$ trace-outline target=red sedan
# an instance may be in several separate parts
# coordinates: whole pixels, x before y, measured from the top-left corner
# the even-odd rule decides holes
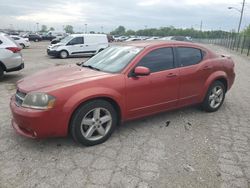
[[[99,144],[107,140],[111,135],[118,123],[133,119],[150,115],[167,110],[171,110],[194,104],[200,104],[205,111],[213,112],[219,109],[224,100],[226,92],[230,89],[235,79],[234,64],[231,58],[219,55],[197,44],[184,42],[173,42],[150,41],[148,42],[135,42],[122,45],[112,46],[99,53],[84,63],[76,65],[63,66],[43,71],[18,81],[16,94],[11,99],[10,105],[13,116],[12,123],[14,129],[20,134],[32,138],[39,138],[64,136],[71,134],[74,140],[85,145],[92,145]]]

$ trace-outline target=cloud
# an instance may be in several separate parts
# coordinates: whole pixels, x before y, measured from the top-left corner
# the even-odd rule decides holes
[[[9,1],[0,0],[0,15],[1,19],[0,24],[0,28],[7,28],[11,24],[16,28],[32,29],[34,30],[36,23],[48,25],[62,30],[62,25],[70,24],[73,25],[76,31],[82,31],[84,28],[84,24],[88,23],[88,30],[100,31],[102,25],[105,31],[107,32],[120,25],[124,25],[127,29],[142,29],[146,24],[148,28],[153,27],[159,27],[172,25],[178,27],[190,27],[199,28],[200,21],[203,20],[204,29],[224,29],[229,30],[236,28],[239,18],[239,14],[235,11],[226,9],[229,6],[241,7],[240,2],[233,0],[178,0],[118,0],[93,0],[89,1],[85,0],[70,0],[66,1],[56,0],[45,0],[41,1],[27,0],[7,0]],[[243,26],[244,26],[250,23],[250,11],[247,11],[250,7],[246,8],[243,20]]]

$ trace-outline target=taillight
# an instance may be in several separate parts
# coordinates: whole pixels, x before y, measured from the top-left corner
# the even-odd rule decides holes
[[[17,47],[8,47],[5,49],[7,49],[13,52],[13,53],[17,53],[17,52],[21,51],[21,48]]]

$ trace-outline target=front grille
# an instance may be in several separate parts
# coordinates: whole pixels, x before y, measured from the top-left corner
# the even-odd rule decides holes
[[[26,95],[27,94],[20,91],[18,89],[15,95],[15,100],[17,105],[20,106],[21,106],[23,102]]]

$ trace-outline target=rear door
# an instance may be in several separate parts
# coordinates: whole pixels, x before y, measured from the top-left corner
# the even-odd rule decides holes
[[[205,52],[200,49],[191,47],[184,46],[180,46],[176,48],[176,50],[180,72],[180,105],[183,106],[199,102],[198,99],[203,90],[205,82],[212,71],[212,67],[209,62],[209,61],[204,60]]]

